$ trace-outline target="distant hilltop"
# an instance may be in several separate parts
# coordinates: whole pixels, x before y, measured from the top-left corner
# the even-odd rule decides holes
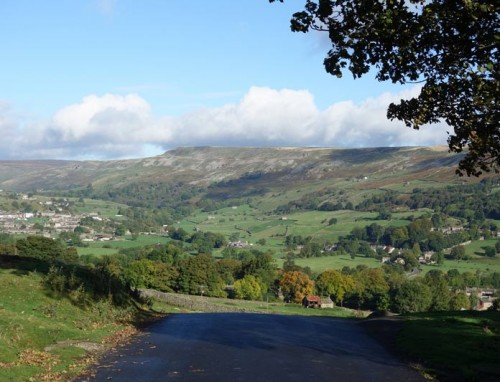
[[[62,190],[79,188],[91,185],[98,188],[112,188],[134,183],[167,183],[178,182],[203,185],[238,178],[252,174],[278,182],[365,177],[391,176],[411,180],[417,175],[438,181],[456,179],[455,168],[462,155],[450,154],[445,146],[436,147],[392,147],[347,149],[343,148],[305,148],[283,147],[260,148],[254,147],[183,147],[170,150],[159,156],[139,159],[99,161],[43,160],[0,161],[0,189],[27,192],[37,189],[50,190]]]

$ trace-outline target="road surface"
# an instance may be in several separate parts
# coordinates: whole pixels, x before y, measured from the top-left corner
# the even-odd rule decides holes
[[[118,381],[122,382],[199,381],[229,382],[238,381],[276,381],[281,382],[298,381],[302,382],[315,381],[406,381],[425,381],[420,375],[403,364],[365,333],[357,322],[349,320],[315,317],[222,313],[208,314],[180,314],[170,316],[154,324],[128,345],[108,354],[93,369],[94,377],[82,377],[77,381]]]

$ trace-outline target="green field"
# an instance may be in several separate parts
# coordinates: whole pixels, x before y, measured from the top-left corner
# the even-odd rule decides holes
[[[353,268],[359,265],[365,265],[371,268],[376,268],[382,265],[380,261],[374,258],[358,257],[352,259],[348,256],[327,256],[323,257],[295,259],[294,263],[302,267],[309,267],[314,272],[319,273],[327,269],[336,269],[340,270],[346,266]],[[282,266],[284,260],[277,260],[277,265]]]
[[[118,212],[120,208],[128,208],[128,206],[121,204],[109,201],[105,201],[94,199],[84,199],[84,203],[78,202],[78,199],[72,198],[69,199],[75,202],[75,208],[76,212],[82,214],[86,214],[98,212],[100,216],[110,218],[116,219]]]
[[[246,241],[251,244],[254,249],[274,251],[279,268],[283,263],[285,234],[292,235],[310,236],[317,242],[335,242],[341,236],[346,236],[356,227],[362,227],[375,223],[384,227],[389,226],[401,226],[409,224],[408,216],[418,217],[431,212],[426,209],[416,211],[393,213],[391,220],[376,220],[378,213],[373,213],[344,210],[331,212],[317,211],[305,211],[283,216],[264,213],[247,205],[242,205],[222,209],[212,212],[197,212],[179,222],[175,227],[180,227],[191,233],[197,230],[221,233],[228,237],[232,234],[238,233],[239,240]],[[494,246],[497,239],[488,240],[477,240],[466,246],[466,253],[471,257],[467,261],[450,260],[446,259],[442,265],[422,265],[422,272],[425,273],[432,269],[439,269],[445,272],[452,268],[461,271],[495,271],[500,272],[500,257],[489,258],[484,256],[484,246]],[[298,258],[294,260],[297,265],[310,268],[317,273],[327,269],[341,269],[345,266],[354,267],[360,263],[369,267],[378,267],[382,264],[376,259],[359,256],[352,259],[348,256],[326,256],[317,258]],[[333,217],[337,218],[337,224],[328,226],[328,220]],[[259,239],[265,239],[267,243],[263,246],[257,244]],[[221,251],[216,250],[213,254],[218,257]]]
[[[105,248],[98,246],[91,246],[87,247],[77,247],[77,251],[78,255],[82,256],[86,255],[99,256],[103,256],[112,255],[118,253],[118,249],[114,248]]]
[[[164,236],[154,235],[139,235],[135,241],[130,238],[124,238],[110,241],[98,242],[89,242],[87,247],[77,247],[77,251],[79,255],[94,255],[98,256],[116,254],[121,249],[135,248],[148,245],[169,243],[170,239]]]
[[[472,242],[469,244],[465,245],[466,255],[467,255],[473,258],[484,258],[484,247],[494,247],[498,239],[494,238],[496,239],[480,240],[476,240]]]
[[[199,211],[182,220],[174,226],[184,229],[190,233],[196,230],[216,232],[228,236],[238,232],[240,240],[245,240],[250,243],[254,243],[263,238],[274,244],[274,249],[281,249],[285,234],[292,235],[311,236],[314,240],[335,242],[341,236],[346,236],[356,227],[363,227],[375,223],[384,226],[402,226],[410,222],[404,219],[410,215],[417,217],[428,211],[423,211],[395,213],[392,220],[376,220],[378,213],[361,212],[348,210],[343,210],[331,212],[325,211],[307,211],[284,215],[265,214],[246,205],[223,209],[209,213]],[[333,225],[327,225],[330,218],[335,218],[339,221]]]
[[[423,265],[421,270],[425,273],[433,269],[438,269],[444,272],[446,272],[451,269],[457,269],[461,273],[465,272],[488,271],[500,272],[500,258],[488,259],[481,258],[479,259],[474,259],[465,261],[463,260],[444,260],[444,262],[441,266],[435,265]]]

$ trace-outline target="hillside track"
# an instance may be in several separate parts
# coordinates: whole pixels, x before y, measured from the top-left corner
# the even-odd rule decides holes
[[[162,381],[301,381],[374,381],[424,381],[423,377],[400,361],[365,332],[356,321],[351,320],[314,317],[228,313],[207,314],[178,314],[170,316],[149,326],[143,335],[137,337],[131,343],[108,354],[90,370],[88,375],[77,380],[78,382],[89,381],[151,382]]]

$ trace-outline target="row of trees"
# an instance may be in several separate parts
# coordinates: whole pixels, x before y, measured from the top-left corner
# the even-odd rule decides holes
[[[131,256],[133,250],[123,251],[121,261],[124,271],[122,278],[133,288],[143,287],[176,292],[220,297],[225,296],[254,300],[259,300],[265,297],[273,299],[281,294],[285,301],[300,302],[306,295],[315,294],[331,297],[335,303],[355,308],[374,309],[390,309],[400,312],[470,308],[475,304],[474,298],[464,298],[465,288],[469,286],[478,286],[500,288],[500,273],[479,273],[465,272],[461,274],[455,270],[444,273],[438,270],[430,271],[425,277],[410,281],[401,267],[389,265],[376,269],[361,266],[340,270],[328,270],[317,275],[294,264],[293,260],[286,261],[282,270],[277,270],[271,253],[254,250],[250,251],[238,251],[238,255],[230,258],[216,259],[209,255],[201,254],[194,256],[185,254],[180,243],[147,247]],[[418,293],[423,298],[419,299],[411,298],[411,293]]]
[[[119,264],[122,270],[121,277],[132,288],[150,288],[168,292],[174,291],[182,293],[220,297],[232,296],[245,299],[259,299],[266,295],[273,296],[277,271],[271,253],[254,250],[250,251],[240,251],[238,258],[229,258],[217,259],[208,254],[203,253],[192,255],[186,253],[183,241],[166,245],[147,246],[140,250],[134,249],[122,250],[120,254],[111,258]]]
[[[297,269],[284,272],[279,280],[279,284],[286,300],[300,303],[305,296],[315,293],[322,296],[329,296],[336,304],[345,305],[356,308],[389,310],[400,313],[470,309],[476,307],[479,298],[473,293],[467,293],[466,287],[479,286],[500,288],[500,273],[495,273],[482,275],[469,272],[460,273],[456,270],[450,270],[447,274],[437,270],[429,271],[424,277],[409,279],[395,267],[387,266],[376,269],[359,266],[353,269],[333,270],[326,270],[313,279],[307,273]]]
[[[251,300],[267,298],[272,300],[282,296],[285,301],[300,302],[306,295],[315,294],[331,297],[336,304],[365,309],[389,309],[399,312],[409,312],[429,310],[467,309],[475,305],[474,296],[465,296],[466,287],[478,286],[500,288],[500,273],[480,273],[432,270],[422,277],[409,280],[401,267],[387,264],[381,268],[369,268],[365,266],[347,267],[341,270],[328,270],[316,275],[308,269],[299,267],[291,260],[286,261],[282,270],[277,269],[272,253],[255,250],[241,250],[236,257],[217,259],[208,254],[193,255],[186,252],[183,242],[178,241],[163,245],[153,245],[140,248],[123,249],[118,255],[96,258],[89,256],[77,257],[75,249],[65,247],[60,241],[34,236],[12,241],[12,237],[4,236],[0,247],[0,253],[39,259],[58,266],[80,265],[92,276],[94,281],[85,284],[85,288],[95,289],[95,282],[101,295],[106,292],[123,291],[122,285],[133,291],[137,288],[150,288],[162,291],[219,297],[232,297]],[[51,286],[56,289],[76,284],[60,272],[52,272]]]

